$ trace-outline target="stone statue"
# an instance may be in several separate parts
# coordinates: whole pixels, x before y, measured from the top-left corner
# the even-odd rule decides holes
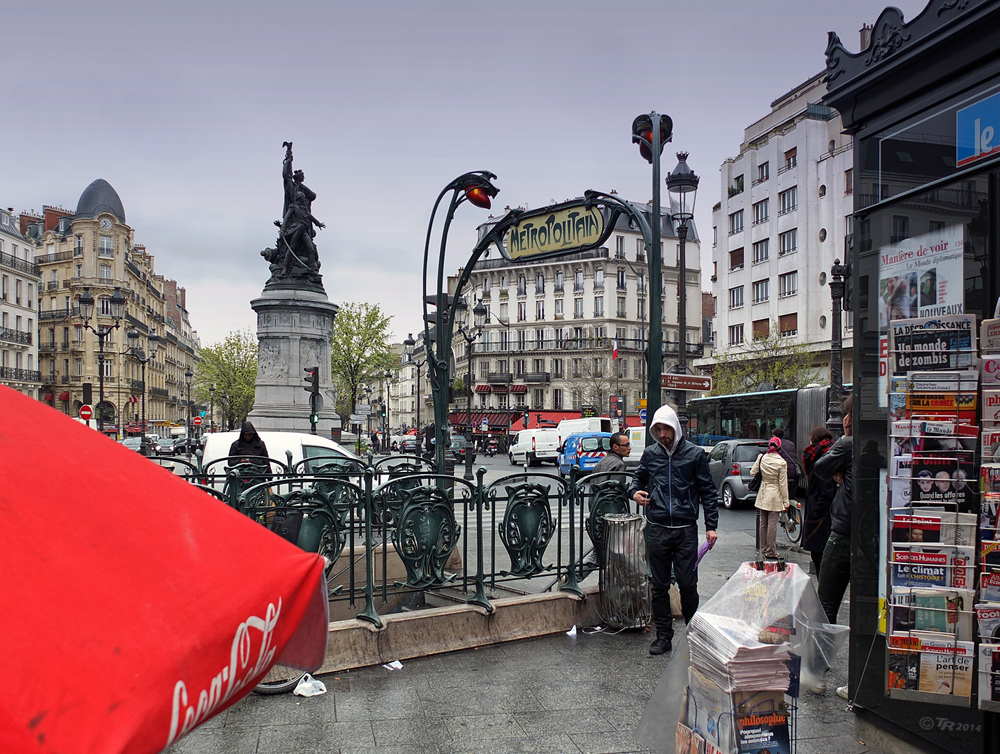
[[[305,176],[301,170],[292,170],[292,142],[283,142],[286,151],[283,163],[282,173],[284,188],[284,202],[282,219],[273,223],[280,228],[275,248],[264,249],[260,254],[270,262],[271,277],[265,287],[302,287],[322,289],[322,278],[319,274],[320,263],[315,241],[316,227],[325,228],[324,224],[312,215],[311,206],[317,195],[303,182]]]

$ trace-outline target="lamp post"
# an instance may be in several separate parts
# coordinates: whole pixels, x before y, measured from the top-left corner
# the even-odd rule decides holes
[[[191,429],[191,382],[193,377],[193,373],[189,367],[184,374],[187,390],[187,406],[186,429],[186,436],[185,443],[188,457],[190,457],[192,436]]]
[[[371,425],[370,426],[371,418],[371,394],[372,392],[370,386],[366,386],[363,390],[365,394],[366,403],[369,407],[369,413],[366,414],[365,423],[365,429],[366,435],[368,435],[370,441]]]
[[[414,339],[412,333],[409,333],[407,338],[403,342],[405,355],[407,360],[406,363],[415,367],[416,371],[416,407],[415,426],[417,429],[417,442],[416,455],[420,456],[420,434],[422,430],[420,419],[420,405],[422,398],[420,386],[420,376],[421,370],[426,364],[426,360],[418,360],[414,358],[416,341]]]
[[[692,219],[699,179],[687,165],[688,152],[678,152],[676,155],[679,161],[674,170],[668,174],[666,181],[668,191],[676,196],[679,211],[672,213],[677,226],[679,245],[678,274],[678,324],[680,329],[677,370],[681,374],[688,374],[687,360],[686,305],[687,300],[686,281],[686,241],[689,223]],[[678,391],[677,401],[678,409],[678,416],[682,431],[686,432],[688,421],[686,391]]]
[[[211,384],[208,389],[210,394],[210,425],[209,432],[214,434],[214,398],[215,386]]]
[[[146,419],[146,364],[154,358],[159,345],[160,337],[155,333],[150,333],[147,339],[149,350],[148,357],[139,344],[140,334],[137,329],[133,328],[127,333],[127,337],[130,342],[130,356],[141,365],[142,398],[141,413],[142,437],[140,451],[143,455],[148,455],[148,445]]]
[[[99,325],[95,329],[89,322],[94,313],[95,307],[95,300],[86,287],[79,300],[80,312],[84,328],[89,329],[97,335],[99,343],[98,366],[99,388],[99,401],[97,409],[97,418],[98,430],[103,433],[104,393],[104,348],[105,340],[110,333],[119,327],[124,316],[126,303],[125,299],[119,287],[115,287],[114,292],[110,299],[111,318],[115,321],[110,325]],[[121,411],[119,405],[117,409],[120,425],[121,419]]]
[[[672,139],[672,120],[667,116],[652,112],[647,115],[639,115],[632,123],[632,141],[639,145],[640,155],[652,164],[652,200],[648,259],[650,294],[650,333],[648,349],[648,360],[649,368],[647,392],[646,444],[654,442],[651,430],[652,417],[661,404],[661,379],[663,356],[662,325],[662,289],[661,274],[662,262],[661,239],[660,176],[660,157],[664,144]]]
[[[845,291],[845,282],[846,266],[836,259],[831,271],[830,287],[832,302],[830,377],[830,386],[827,427],[836,438],[843,434],[843,421],[840,403],[843,392],[843,371],[842,354],[843,350],[842,333],[842,307]]]
[[[391,446],[389,440],[391,432],[390,428],[389,395],[391,387],[391,382],[393,375],[391,369],[387,369],[385,373],[385,392],[384,415],[383,446],[387,454],[391,451]]]
[[[458,332],[467,343],[467,373],[466,386],[467,408],[469,427],[468,446],[466,446],[464,479],[471,482],[474,478],[473,472],[472,449],[474,449],[472,415],[472,397],[473,357],[475,340],[481,335],[486,320],[487,310],[480,299],[473,308],[473,324],[471,328],[467,327],[467,315],[468,305],[464,299],[460,299],[455,303],[456,319],[459,326]]]

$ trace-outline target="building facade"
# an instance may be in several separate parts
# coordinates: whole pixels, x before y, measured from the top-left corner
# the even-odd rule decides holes
[[[463,296],[468,303],[468,327],[472,327],[472,307],[480,299],[489,313],[481,334],[470,345],[460,333],[453,339],[458,387],[451,406],[464,410],[467,403],[465,385],[471,372],[472,412],[541,410],[564,411],[594,410],[598,415],[608,415],[611,396],[624,396],[626,413],[635,415],[647,385],[645,349],[648,337],[649,271],[645,243],[640,233],[621,216],[607,241],[608,246],[550,259],[515,264],[504,259],[482,259],[476,263]],[[681,341],[686,342],[689,359],[703,354],[701,309],[700,242],[693,224],[689,229],[686,253],[686,332],[682,339],[678,325],[679,244],[668,206],[662,209],[662,263],[664,370],[676,362]],[[449,277],[449,289],[453,294],[458,277]],[[633,205],[650,216],[650,205]]]
[[[0,383],[37,399],[41,385],[41,377],[38,365],[37,310],[37,294],[40,283],[40,270],[34,262],[34,245],[21,232],[18,219],[12,210],[0,211]]]
[[[103,430],[117,436],[127,432],[140,432],[144,407],[147,433],[181,424],[186,416],[184,373],[194,369],[197,341],[164,291],[177,290],[154,271],[154,257],[134,241],[134,230],[126,224],[124,208],[115,189],[99,178],[82,193],[75,212],[46,205],[41,214],[21,213],[22,232],[32,241],[41,278],[38,295],[39,352],[42,388],[40,399],[74,417],[83,403],[88,385],[96,407],[102,381],[104,391]],[[80,299],[86,290],[95,299],[94,314],[88,323],[81,318]],[[118,289],[126,300],[124,317],[117,321],[112,317],[111,298]],[[160,341],[153,349],[150,336],[155,333]],[[95,330],[107,331],[102,344]]]
[[[820,74],[772,102],[770,114],[746,128],[739,155],[724,162],[721,168],[721,200],[713,209],[713,266],[712,289],[715,300],[714,349],[736,355],[751,352],[753,341],[777,332],[783,341],[805,345],[813,355],[813,365],[822,375],[830,360],[832,299],[827,284],[835,259],[845,260],[845,241],[853,231],[853,146],[836,111],[820,103],[826,87]],[[850,382],[852,371],[850,354],[853,320],[848,314],[844,318],[844,380]],[[711,366],[712,358],[701,363]]]

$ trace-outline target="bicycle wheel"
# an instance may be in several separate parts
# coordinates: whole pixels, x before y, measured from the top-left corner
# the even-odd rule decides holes
[[[254,688],[254,692],[263,695],[274,695],[293,691],[305,673],[299,670],[276,664]]]
[[[802,535],[801,516],[798,506],[793,503],[789,509],[790,513],[787,514],[786,519],[781,525],[789,541],[793,544],[799,544]]]

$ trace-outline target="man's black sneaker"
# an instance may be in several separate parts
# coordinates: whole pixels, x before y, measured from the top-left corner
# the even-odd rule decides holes
[[[649,651],[650,655],[660,655],[672,650],[672,644],[671,639],[664,637],[659,637],[654,640],[650,646]]]

